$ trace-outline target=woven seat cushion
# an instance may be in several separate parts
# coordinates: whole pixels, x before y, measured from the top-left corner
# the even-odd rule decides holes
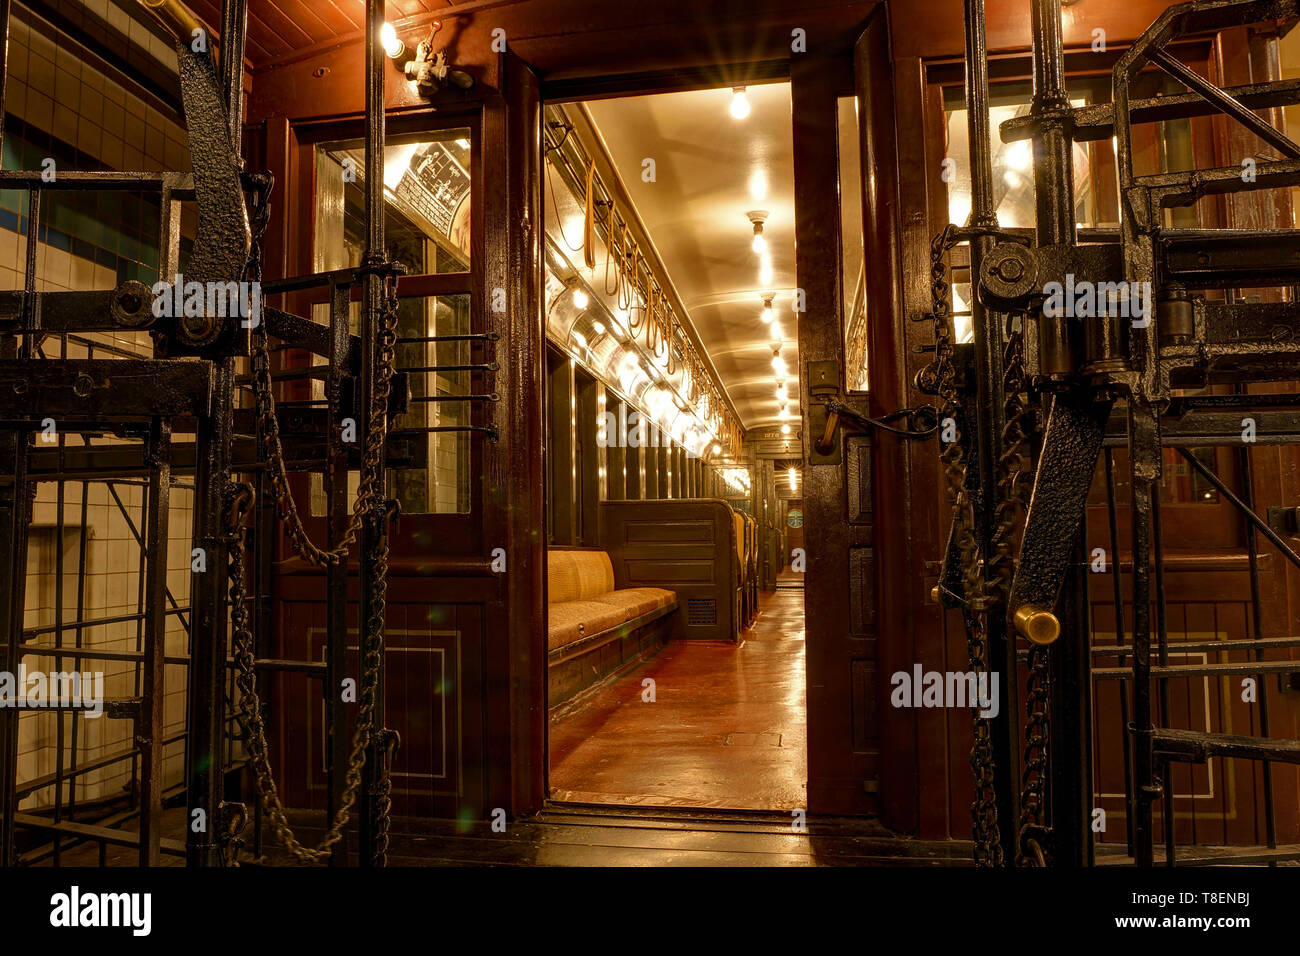
[[[548,603],[555,604],[585,600],[614,590],[614,577],[611,561],[604,551],[584,551],[550,550],[547,557],[548,585]]]
[[[675,592],[658,588],[631,588],[618,590],[592,598],[593,601],[620,608],[625,612],[625,620],[630,620],[665,606],[676,600]]]
[[[550,604],[548,608],[548,647],[552,650],[583,638],[588,637],[624,623],[627,619],[623,610],[613,605],[591,601],[570,601],[557,604]]]

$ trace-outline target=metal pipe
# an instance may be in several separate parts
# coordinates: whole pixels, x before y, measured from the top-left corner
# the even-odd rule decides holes
[[[362,440],[364,448],[370,429],[370,411],[376,398],[375,385],[379,357],[378,343],[385,306],[384,277],[375,270],[386,262],[383,171],[386,126],[384,73],[387,60],[381,44],[381,31],[384,20],[384,0],[367,0],[366,67],[366,134],[365,151],[366,191],[365,195],[366,243],[364,261],[370,270],[365,277],[365,306],[361,322],[362,351],[361,392],[367,398]],[[360,599],[359,615],[360,655],[364,665],[366,643],[377,638],[382,648],[385,621],[373,622],[377,595],[375,585],[380,576],[386,541],[384,491],[386,487],[382,455],[377,466],[377,498],[370,508],[359,535],[361,560],[359,575]],[[381,650],[371,734],[360,795],[360,862],[362,866],[384,865],[382,847],[378,846],[376,812],[379,793],[385,783],[384,757],[381,752],[384,723],[383,655]]]
[[[1077,240],[1073,193],[1071,110],[1064,86],[1064,67],[1061,28],[1061,0],[1032,0],[1033,86],[1032,114],[1034,125],[1033,145],[1035,176],[1036,242],[1038,246],[1072,244]],[[1038,319],[1041,372],[1049,376],[1064,376],[1074,371],[1075,359],[1067,317]]]
[[[1177,449],[1184,459],[1221,494],[1240,511],[1245,519],[1261,534],[1279,549],[1284,557],[1293,564],[1300,568],[1300,556],[1293,550],[1240,498],[1211,470],[1198,460],[1185,447]]]
[[[1166,670],[1169,665],[1167,619],[1167,602],[1164,575],[1164,555],[1161,513],[1161,486],[1156,483],[1152,500],[1152,531],[1154,542],[1154,573],[1156,596],[1157,645],[1159,666],[1156,670],[1160,702],[1160,723],[1167,725],[1172,722],[1170,692]],[[1163,787],[1162,818],[1166,848],[1165,866],[1173,867],[1175,858],[1173,791],[1169,762],[1165,760],[1161,763]],[[1192,809],[1193,831],[1195,827],[1195,809],[1194,804]]]
[[[1114,456],[1111,448],[1106,448],[1104,454],[1108,515],[1108,525],[1111,559],[1112,596],[1115,616],[1116,643],[1121,649],[1124,644],[1125,626],[1122,575],[1119,557],[1119,536]],[[1120,682],[1120,707],[1123,768],[1124,772],[1126,837],[1128,854],[1133,855],[1133,822],[1134,814],[1131,742],[1127,730],[1130,717],[1129,688],[1127,682]],[[1120,666],[1125,663],[1122,652],[1119,657]]]
[[[998,497],[997,462],[1001,459],[1004,412],[1002,367],[1005,343],[1000,318],[984,308],[976,294],[971,295],[971,316],[976,356],[976,403],[982,414],[976,415],[976,449],[980,491],[978,521],[983,554],[991,555]],[[1004,861],[1013,861],[1017,858],[1019,806],[1018,688],[1014,642],[1009,641],[1005,607],[994,607],[985,615],[986,659],[989,669],[1003,669],[1006,698],[996,717],[988,720],[997,808]],[[998,226],[994,202],[984,0],[964,0],[966,70],[965,93],[971,174],[971,227],[991,231]],[[972,284],[977,283],[981,263],[996,239],[989,233],[972,237],[970,248]]]
[[[228,124],[233,149],[237,154],[241,153],[243,107],[243,69],[247,22],[247,0],[225,0],[222,6],[221,39],[222,43],[220,69],[227,100]]]
[[[1166,72],[1208,101],[1222,112],[1247,127],[1250,131],[1289,158],[1300,158],[1300,146],[1268,122],[1260,117],[1234,97],[1195,73],[1165,49],[1154,49],[1151,54],[1151,59]]]
[[[154,19],[174,34],[179,42],[189,43],[193,37],[196,30],[202,31],[209,36],[209,50],[213,49],[211,32],[192,10],[179,0],[139,0],[140,4],[152,15]]]
[[[1248,552],[1252,615],[1252,630],[1254,641],[1263,641],[1262,602],[1256,528],[1249,521],[1244,521]],[[1271,764],[1266,761],[1261,767],[1263,778],[1266,837],[1270,849],[1276,848],[1276,821],[1273,788],[1273,777]],[[1238,453],[1242,468],[1243,488],[1243,503],[1253,515],[1254,511],[1253,465],[1248,446],[1243,445]],[[1258,681],[1258,700],[1260,711],[1260,731],[1263,737],[1270,737],[1269,700],[1267,682],[1261,672]],[[1258,663],[1263,661],[1262,649],[1256,646],[1253,656]]]

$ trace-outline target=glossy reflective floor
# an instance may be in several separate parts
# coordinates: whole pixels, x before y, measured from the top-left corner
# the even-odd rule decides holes
[[[806,717],[803,589],[784,587],[761,595],[759,616],[739,644],[670,642],[657,655],[597,689],[550,725],[550,780],[552,799],[592,804],[792,811],[806,806]],[[646,679],[653,680],[654,702],[643,701]]]

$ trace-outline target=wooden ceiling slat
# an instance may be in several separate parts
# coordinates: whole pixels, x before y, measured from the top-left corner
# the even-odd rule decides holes
[[[291,50],[310,45],[317,41],[300,24],[281,7],[283,0],[250,3],[249,16],[251,21],[254,17],[268,28]]]
[[[277,54],[264,40],[264,32],[255,28],[253,15],[250,11],[250,20],[245,55],[256,65],[271,59]],[[219,29],[221,18],[221,0],[192,0],[188,5],[199,18],[212,26],[214,30]]]
[[[320,13],[320,6],[317,2],[307,3],[302,0],[275,0],[271,7],[277,10],[298,29],[310,37],[313,44],[327,40],[338,34],[338,30],[325,22]]]
[[[320,0],[319,6],[329,8],[328,12],[322,11],[322,15],[326,17],[330,23],[337,23],[336,35],[343,35],[361,29],[363,25],[365,8],[361,0]]]

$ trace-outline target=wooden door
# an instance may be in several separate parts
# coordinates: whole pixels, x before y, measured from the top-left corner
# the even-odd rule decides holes
[[[807,654],[809,810],[821,813],[880,813],[882,771],[895,747],[906,765],[906,743],[885,733],[889,649],[886,622],[905,619],[906,591],[892,581],[888,566],[902,568],[903,561],[882,562],[881,544],[906,541],[906,481],[898,442],[839,428],[827,453],[817,451],[817,439],[825,431],[825,399],[836,396],[867,415],[897,409],[905,392],[899,381],[897,227],[893,102],[887,15],[883,5],[876,10],[855,47],[833,56],[796,58],[791,69],[794,133],[798,277],[807,308],[799,317],[800,382],[803,423],[803,528],[807,551],[805,586]],[[846,284],[855,285],[859,276],[844,274],[856,260],[865,280],[866,346],[873,358],[868,392],[848,390],[860,386],[858,357],[846,364]],[[878,509],[882,472],[900,497]]]
[[[386,143],[403,149],[385,164],[428,172],[431,195],[456,187],[441,174],[455,161],[467,185],[465,208],[452,215],[402,202],[407,183],[390,184],[389,245],[410,271],[399,283],[397,369],[407,371],[412,401],[389,435],[389,495],[402,505],[402,516],[390,537],[385,668],[386,726],[401,735],[393,766],[393,813],[486,821],[499,807],[512,816],[536,809],[543,797],[545,688],[542,507],[542,363],[537,180],[540,110],[536,75],[511,53],[495,54],[474,66],[474,95],[447,107],[390,113]],[[355,266],[329,258],[355,246],[347,240],[347,192],[321,200],[322,178],[333,175],[363,131],[360,116],[338,121],[268,122],[268,160],[292,201],[279,224],[285,274]],[[346,592],[347,674],[356,675],[356,570],[336,581],[299,561],[282,540],[269,585],[276,610],[273,657],[319,661],[329,621],[328,594]],[[297,673],[273,676],[278,760],[291,806],[326,806],[325,766],[347,754],[328,733],[319,683]],[[330,538],[323,506],[329,485],[302,475],[294,489],[314,541]],[[304,316],[328,307],[329,289],[298,294],[288,306]],[[355,475],[344,492],[355,494]]]

